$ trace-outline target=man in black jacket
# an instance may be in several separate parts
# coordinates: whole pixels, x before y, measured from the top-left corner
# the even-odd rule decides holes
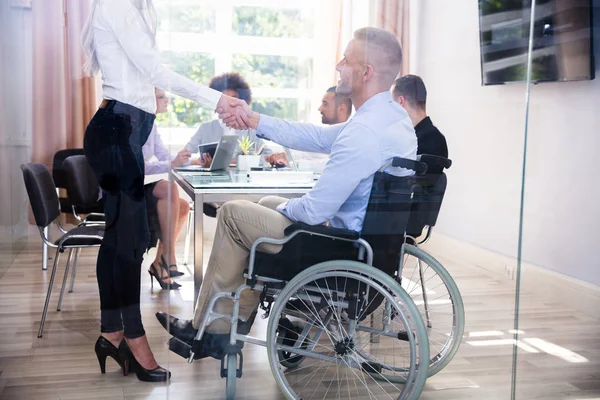
[[[417,154],[428,154],[448,158],[448,150],[446,140],[439,130],[434,126],[431,120],[427,115],[426,106],[427,91],[422,79],[415,75],[406,75],[394,81],[393,90],[393,97],[407,112],[412,121],[418,140],[418,147]],[[434,173],[437,171],[428,171]]]

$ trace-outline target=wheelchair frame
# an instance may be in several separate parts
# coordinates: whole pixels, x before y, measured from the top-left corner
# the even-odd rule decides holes
[[[224,348],[224,355],[221,361],[221,377],[227,377],[226,395],[229,400],[235,396],[235,379],[242,376],[243,360],[241,350],[244,342],[266,347],[271,352],[269,345],[273,339],[269,334],[275,335],[277,331],[273,326],[274,320],[270,319],[266,340],[261,340],[250,336],[237,333],[239,318],[239,300],[243,290],[257,290],[261,292],[275,290],[274,294],[280,295],[291,291],[286,289],[305,279],[308,272],[319,276],[319,268],[330,268],[326,264],[345,263],[353,268],[339,268],[340,274],[347,274],[346,278],[369,280],[364,275],[378,277],[372,283],[381,286],[385,281],[389,282],[387,293],[397,292],[401,300],[405,300],[405,309],[414,320],[414,331],[404,331],[411,345],[411,364],[408,377],[402,382],[406,384],[399,398],[418,398],[422,390],[426,378],[438,372],[452,359],[460,344],[464,327],[464,309],[459,291],[450,275],[438,261],[418,247],[428,241],[431,235],[432,228],[427,224],[427,233],[420,242],[405,233],[405,240],[399,251],[400,256],[396,275],[402,280],[405,254],[412,255],[417,259],[424,309],[423,316],[406,290],[388,274],[373,267],[373,248],[364,238],[347,238],[304,229],[298,229],[281,239],[259,238],[253,243],[250,252],[248,272],[244,274],[246,281],[234,293],[226,292],[215,293],[211,298],[195,340],[200,342],[208,324],[219,319],[229,320],[231,327],[228,346]],[[366,262],[343,260],[334,260],[316,264],[304,270],[293,278],[286,280],[254,275],[257,247],[262,244],[284,245],[299,234],[306,234],[358,244],[358,260],[364,261],[366,252]],[[432,360],[429,356],[429,338],[425,327],[432,328],[429,302],[423,274],[422,262],[427,263],[440,278],[448,291],[453,309],[453,328],[450,335],[451,340]],[[276,344],[277,348],[299,356],[310,356],[317,359],[339,363],[336,357],[332,359],[320,354],[312,353],[301,348],[315,322],[309,322],[299,334],[294,347]],[[411,169],[419,175],[426,173],[427,167],[423,162],[396,158],[381,169],[380,173],[389,165]],[[216,301],[226,298],[233,302],[233,311],[231,315],[214,312]],[[415,364],[416,351],[415,332],[419,338],[419,350],[420,358],[429,360],[427,367]],[[270,365],[281,389],[281,372],[274,367],[273,355],[269,354]],[[386,325],[381,332],[374,328],[364,328],[356,330],[371,333],[371,343],[376,343],[373,333],[385,334]],[[295,315],[284,308],[287,304],[275,301],[275,309],[282,311],[282,315]],[[402,310],[399,314],[406,328],[410,329],[406,314]],[[385,311],[389,322],[390,299],[385,303]],[[284,284],[283,288],[267,288],[269,283]],[[448,168],[451,164],[450,160],[440,159],[444,168]],[[195,355],[191,347],[188,362],[193,362]],[[314,337],[319,339],[323,329],[319,327]],[[286,385],[285,395],[289,398],[293,396]],[[406,239],[411,239],[414,245],[406,243]],[[400,339],[401,332],[392,336]],[[406,370],[401,368],[387,368],[391,370]],[[279,357],[277,368],[283,363]],[[431,160],[436,161],[437,157],[428,156]],[[338,273],[338,269],[330,269],[333,273]],[[240,356],[239,369],[236,358]],[[426,340],[422,344],[423,333]],[[366,271],[358,270],[364,267]],[[350,320],[354,325],[356,320]]]
[[[235,346],[238,341],[245,342],[266,347],[268,341],[255,338],[248,335],[241,335],[237,333],[239,317],[239,301],[241,293],[245,290],[254,290],[261,291],[265,289],[264,285],[256,283],[252,286],[245,284],[239,286],[235,293],[227,292],[218,292],[213,295],[208,305],[207,310],[195,339],[197,341],[201,340],[207,325],[218,319],[227,319],[231,324],[230,345]],[[243,276],[247,279],[254,279],[253,275],[256,251],[260,244],[284,245],[296,236],[302,233],[355,243],[360,245],[359,252],[359,259],[363,259],[365,251],[367,257],[366,264],[372,267],[373,257],[373,251],[369,243],[363,239],[348,239],[312,232],[305,230],[298,230],[281,239],[276,239],[263,237],[256,240],[253,244],[250,251],[249,264],[248,272]],[[222,298],[228,298],[234,302],[233,315],[220,314],[213,311],[216,301]],[[286,281],[262,276],[257,276],[258,280],[268,283],[286,283]],[[195,354],[192,351],[188,360],[189,364],[193,362]]]
[[[245,283],[239,286],[235,292],[218,292],[212,296],[194,341],[200,341],[204,335],[206,327],[215,320],[222,319],[229,320],[231,327],[228,344],[224,350],[224,355],[221,361],[221,377],[227,378],[226,399],[232,399],[235,395],[235,378],[241,378],[243,371],[243,356],[241,351],[244,342],[268,348],[270,339],[267,332],[267,338],[263,340],[247,335],[237,333],[239,318],[239,301],[241,294],[244,290],[264,291],[267,283],[285,284],[284,288],[278,289],[275,293],[280,294],[291,281],[287,281],[264,276],[255,276],[254,271],[257,247],[263,244],[284,245],[298,235],[303,234],[314,235],[331,239],[354,243],[358,245],[358,259],[364,261],[361,264],[392,279],[389,275],[373,267],[373,251],[371,246],[364,238],[352,239],[299,229],[281,239],[276,239],[263,237],[256,240],[251,247],[248,272],[243,275],[248,280],[255,281],[252,285]],[[425,371],[425,376],[414,390],[413,385],[417,371],[421,366],[416,367],[416,351],[411,351],[411,359],[415,366],[411,366],[405,383],[410,382],[405,389],[408,393],[405,398],[418,399],[427,375],[427,367]],[[290,351],[299,356],[308,356],[326,361],[339,362],[334,359],[330,360],[327,356],[317,356],[309,349],[305,350],[297,346],[291,348],[284,346],[280,346],[283,351]],[[231,315],[214,312],[214,309],[217,301],[225,298],[231,300],[233,304],[233,311]],[[377,333],[386,336],[397,337],[397,334],[385,333],[385,325],[381,331],[375,328],[360,327],[356,330],[371,333],[371,342],[376,343],[373,335]],[[414,321],[423,325],[423,332],[425,332],[425,326],[420,314],[408,296],[407,297],[417,312]],[[303,343],[308,335],[307,328],[299,336],[296,342]],[[426,340],[426,344],[419,342],[419,346],[427,347],[424,351],[429,358],[429,345]],[[188,360],[189,364],[194,361],[195,353],[191,348]],[[357,263],[359,261],[341,260],[334,260],[326,262]],[[322,335],[322,328],[317,328],[316,341]],[[413,347],[416,349],[414,333],[412,339]],[[400,317],[406,321],[405,326],[409,326],[405,316]],[[398,273],[401,273],[402,263],[398,267]],[[239,364],[236,359],[237,355],[241,356]],[[408,332],[404,332],[408,342]],[[317,266],[325,263],[319,263],[309,268]],[[265,283],[260,284],[256,281],[261,281]],[[288,314],[293,316],[293,312]]]

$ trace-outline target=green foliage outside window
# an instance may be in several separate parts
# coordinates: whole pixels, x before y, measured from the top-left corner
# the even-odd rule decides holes
[[[176,1],[167,1],[163,0],[155,2],[155,6],[159,20],[159,31],[195,33],[201,34],[206,33],[215,32],[216,14],[214,7],[203,5],[198,5],[191,3],[184,3]]]
[[[240,73],[249,83],[251,87],[272,88],[297,88],[306,87],[307,83],[307,76],[310,76],[312,68],[312,59],[301,60],[297,57],[235,54],[233,57],[232,70]]]
[[[248,82],[251,88],[281,88],[286,89],[311,88],[312,60],[288,56],[233,54],[231,71],[239,72]],[[313,24],[314,17],[313,13],[298,9],[251,7],[233,7],[232,24],[232,33],[242,36],[255,36],[275,38],[312,38],[314,29]],[[191,2],[179,0],[157,0],[156,5],[160,31],[201,34],[216,32],[216,20],[215,7],[207,5],[198,5]],[[215,60],[213,55],[209,54],[189,52],[174,52],[164,51],[163,55],[164,61],[169,68],[199,83],[207,84],[215,74]],[[193,127],[213,118],[213,112],[190,100],[172,96],[168,112],[157,116],[157,120],[162,126],[175,127]],[[305,99],[275,98],[258,98],[254,95],[252,109],[272,116],[295,120],[308,118],[308,103]]]
[[[163,58],[167,66],[173,70],[199,83],[207,84],[214,75],[215,67],[214,57],[210,54],[200,53],[174,52],[163,52]],[[172,95],[168,112],[157,116],[157,120],[162,126],[179,127],[189,127],[196,126],[201,122],[208,121],[212,119],[213,112],[193,101]]]
[[[290,120],[306,120],[308,117],[308,102],[299,100],[294,98],[278,99],[261,98],[253,100],[252,109],[260,113],[274,117]]]
[[[313,27],[314,15],[299,9],[278,9],[259,7],[253,7],[245,6],[243,7],[235,7],[233,18],[233,31],[241,36],[255,36],[285,38],[313,38]]]

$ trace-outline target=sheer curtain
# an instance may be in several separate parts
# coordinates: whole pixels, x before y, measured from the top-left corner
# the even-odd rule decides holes
[[[54,153],[59,149],[82,147],[85,128],[97,108],[96,92],[94,79],[83,75],[84,58],[80,37],[83,26],[90,10],[92,0],[33,0],[32,7],[33,45],[33,101],[32,161],[43,163],[50,167]]]

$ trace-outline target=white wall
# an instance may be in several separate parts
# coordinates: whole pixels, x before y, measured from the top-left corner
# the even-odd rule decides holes
[[[424,78],[429,91],[428,110],[434,122],[447,137],[454,166],[448,171],[449,187],[438,225],[438,230],[457,239],[512,257],[517,253],[521,175],[525,121],[525,84],[481,87],[479,52],[478,7],[475,1],[421,0],[417,31],[418,58],[414,71]],[[600,71],[596,71],[598,78],[593,81],[562,83],[545,83],[532,87],[528,141],[524,230],[524,261],[600,286],[600,254],[598,250],[600,239],[600,179],[595,162],[600,144]],[[600,15],[596,14],[596,58],[600,61]],[[594,0],[596,6],[600,8],[600,0]]]

